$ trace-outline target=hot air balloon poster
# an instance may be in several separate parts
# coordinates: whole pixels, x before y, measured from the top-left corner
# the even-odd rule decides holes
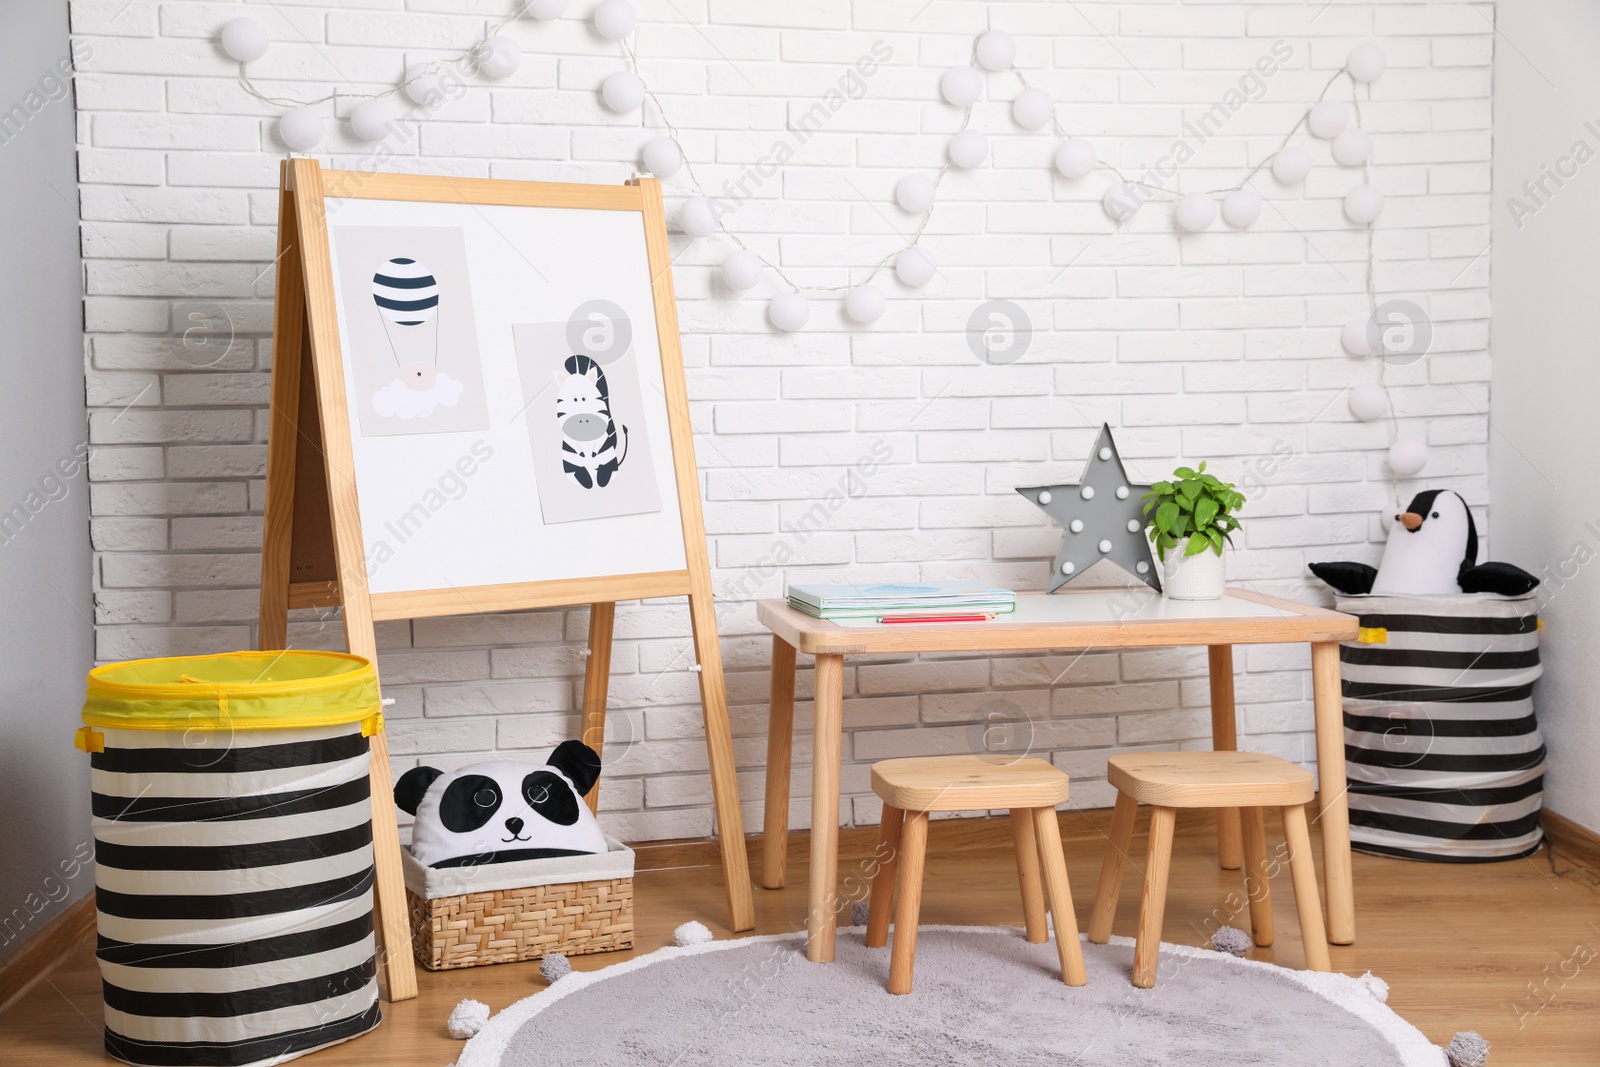
[[[349,360],[354,367],[360,434],[367,437],[487,429],[488,415],[464,238],[461,228],[341,226],[331,229],[337,249]]]

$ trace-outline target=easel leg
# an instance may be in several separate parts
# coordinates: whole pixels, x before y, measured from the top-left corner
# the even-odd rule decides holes
[[[688,597],[700,678],[700,687],[720,849],[730,912],[730,927],[736,932],[754,928],[755,919],[736,768],[713,602],[707,580],[702,591],[691,592]]]
[[[796,651],[783,638],[775,634],[773,638],[762,860],[762,885],[769,889],[781,889],[785,885],[791,774]]]
[[[581,740],[601,756],[603,750],[615,611],[614,601],[591,604],[588,639],[588,651],[582,709]],[[600,783],[598,779],[586,799],[592,811],[598,811]]]
[[[1213,749],[1217,751],[1237,751],[1237,728],[1234,689],[1232,645],[1213,645],[1208,647]],[[1243,861],[1240,815],[1238,808],[1221,808],[1216,811],[1219,867],[1232,870],[1240,869]]]

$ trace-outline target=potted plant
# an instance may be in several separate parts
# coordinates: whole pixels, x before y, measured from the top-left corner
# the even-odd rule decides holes
[[[1148,518],[1147,534],[1163,564],[1165,593],[1169,598],[1187,600],[1220,599],[1224,594],[1223,543],[1231,544],[1231,533],[1241,527],[1236,513],[1246,501],[1232,483],[1225,483],[1206,471],[1205,461],[1196,469],[1177,467],[1171,479],[1155,482],[1144,497],[1144,513]]]

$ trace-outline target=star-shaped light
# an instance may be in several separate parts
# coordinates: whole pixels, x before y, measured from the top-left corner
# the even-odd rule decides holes
[[[1067,531],[1055,560],[1049,592],[1055,592],[1102,560],[1109,560],[1159,592],[1162,588],[1148,538],[1141,499],[1150,486],[1129,480],[1107,424],[1103,424],[1079,484],[1019,487],[1018,493],[1039,506]]]

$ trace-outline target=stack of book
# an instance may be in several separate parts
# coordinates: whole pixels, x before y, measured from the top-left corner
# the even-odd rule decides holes
[[[789,586],[787,592],[789,606],[808,615],[827,620],[861,619],[888,622],[980,621],[1013,612],[1016,606],[1016,595],[1013,590],[970,582],[946,582],[861,584],[806,584]]]

